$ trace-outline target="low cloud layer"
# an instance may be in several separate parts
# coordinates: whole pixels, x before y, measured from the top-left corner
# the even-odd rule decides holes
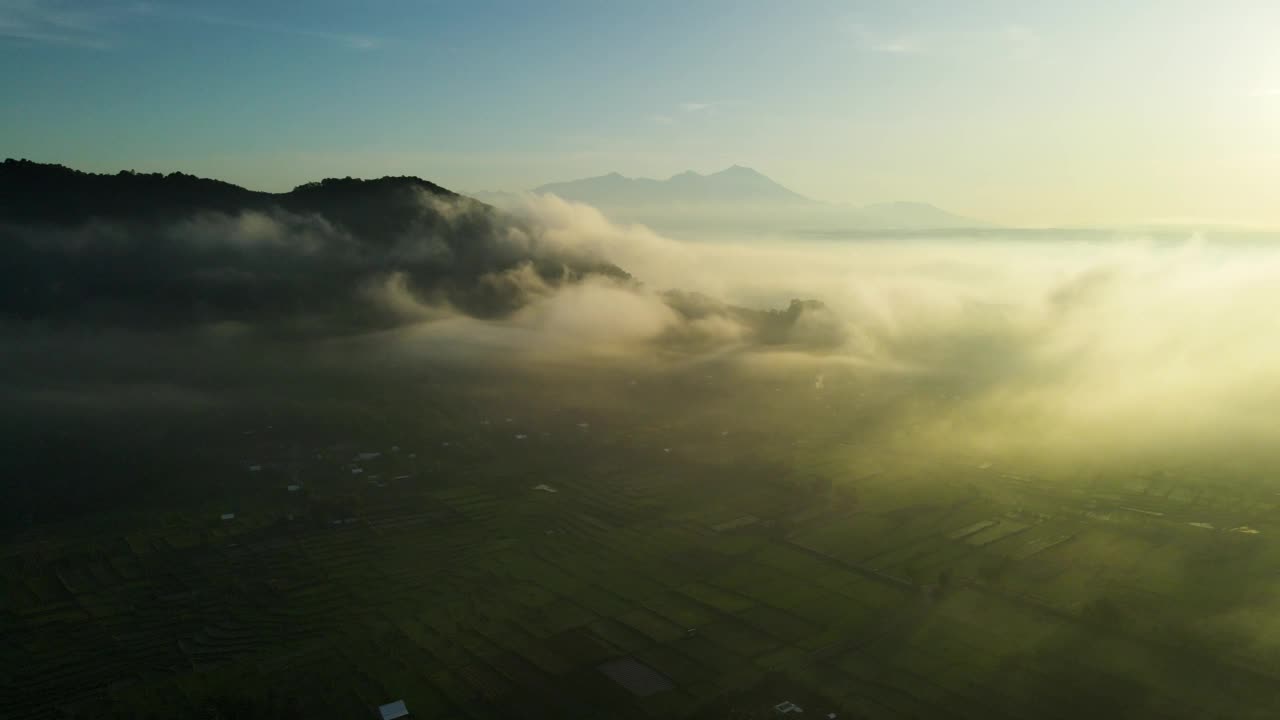
[[[1280,437],[1268,413],[1280,395],[1280,373],[1273,360],[1280,348],[1274,309],[1280,302],[1272,280],[1280,269],[1280,250],[1262,241],[1196,235],[1170,242],[1131,235],[1086,242],[1040,237],[1022,241],[955,238],[844,242],[674,242],[639,227],[613,226],[589,208],[549,198],[528,198],[524,211],[531,221],[558,228],[558,244],[631,269],[644,285],[606,290],[588,285],[560,292],[506,321],[522,347],[543,355],[550,347],[567,354],[608,345],[616,355],[685,361],[702,353],[739,356],[742,367],[815,375],[835,366],[867,383],[894,382],[917,388],[902,419],[915,446],[977,455],[1002,453],[1088,465],[1153,461],[1165,465],[1266,455]],[[768,343],[766,314],[754,315],[745,308],[776,308],[771,317],[783,320],[794,297],[821,301],[781,323],[785,331]],[[573,307],[605,323],[580,322]],[[617,309],[597,315],[599,305]]]
[[[5,393],[19,407],[203,407],[228,402],[218,383],[309,368],[355,373],[414,372],[437,366],[498,375],[543,367],[572,394],[575,374],[598,367],[674,372],[710,365],[741,378],[741,391],[724,401],[749,406],[754,393],[782,378],[799,378],[820,403],[852,385],[897,388],[882,429],[886,444],[953,455],[1027,457],[1065,469],[1154,460],[1171,465],[1267,455],[1280,438],[1269,413],[1280,393],[1280,372],[1275,367],[1280,250],[1268,244],[1197,236],[1170,243],[1129,236],[1084,242],[1042,235],[1024,240],[929,237],[868,240],[675,241],[641,226],[615,223],[588,206],[530,194],[506,214],[457,196],[416,190],[397,201],[395,220],[358,202],[334,213],[309,211],[304,204],[188,213],[145,222],[96,217],[79,223],[10,223],[3,230],[10,260],[2,347],[12,371]]]
[[[1171,463],[1200,451],[1260,453],[1280,439],[1268,417],[1280,389],[1280,372],[1272,361],[1280,347],[1274,311],[1280,296],[1271,279],[1280,268],[1280,251],[1272,246],[1193,237],[1172,244],[1127,237],[1096,243],[955,240],[842,243],[700,246],[698,262],[708,291],[737,303],[767,302],[793,294],[799,287],[821,300],[842,325],[845,341],[834,351],[816,355],[785,353],[786,363],[841,364],[884,377],[913,378],[932,395],[912,425],[919,427],[915,443],[939,443],[973,452],[1061,453],[1061,457],[1163,457]]]

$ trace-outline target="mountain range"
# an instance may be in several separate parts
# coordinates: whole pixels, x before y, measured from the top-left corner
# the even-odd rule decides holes
[[[792,191],[753,169],[735,165],[722,171],[706,175],[687,170],[666,180],[624,177],[619,173],[539,186],[533,192],[554,194],[563,198],[605,207],[723,203],[749,203],[807,205],[815,202]]]
[[[664,180],[626,177],[618,173],[542,185],[530,191],[536,194],[552,194],[566,200],[593,205],[615,219],[664,227],[803,229],[906,229],[911,230],[985,227],[989,224],[951,213],[927,203],[902,201],[858,206],[823,203],[795,192],[752,168],[737,165],[706,175],[688,170]],[[510,193],[478,192],[473,196],[501,207],[519,203],[519,195]]]

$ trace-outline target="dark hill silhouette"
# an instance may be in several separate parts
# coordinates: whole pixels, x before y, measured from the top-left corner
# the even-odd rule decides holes
[[[304,184],[286,193],[266,193],[182,173],[137,173],[95,174],[22,160],[6,160],[0,167],[0,315],[9,319],[130,325],[282,321],[301,327],[369,327],[402,322],[406,304],[358,302],[389,283],[418,301],[449,304],[477,316],[502,315],[526,301],[519,269],[526,265],[545,283],[552,286],[597,273],[625,279],[624,271],[606,263],[545,248],[538,243],[540,228],[417,177],[386,177],[374,180],[330,179]],[[525,244],[510,243],[512,233],[530,239]]]
[[[420,178],[407,176],[372,179],[334,178],[303,184],[284,194],[254,191],[226,182],[175,172],[169,174],[122,171],[115,174],[86,173],[59,165],[9,159],[0,168],[0,217],[10,222],[77,224],[96,218],[122,220],[149,220],[181,217],[202,211],[231,212],[280,208],[296,212],[343,214],[352,230],[366,230],[369,223],[392,222],[397,218],[386,216],[417,200],[415,193],[424,193],[446,199],[459,199],[463,196]]]
[[[230,212],[238,210],[265,207],[271,194],[253,192],[232,184],[176,172],[168,174],[121,171],[115,174],[96,174],[79,171],[60,165],[35,163],[31,161],[8,159],[0,168],[0,218],[12,223],[43,223],[76,224],[93,217],[138,219],[181,215],[201,210]]]
[[[446,200],[464,202],[476,207],[479,203],[435,184],[412,176],[389,176],[371,180],[363,180],[350,178],[324,180],[304,184],[273,198],[281,206],[294,212],[305,213],[318,213],[360,234],[382,237],[395,231],[407,212],[416,212],[420,207],[423,194]]]

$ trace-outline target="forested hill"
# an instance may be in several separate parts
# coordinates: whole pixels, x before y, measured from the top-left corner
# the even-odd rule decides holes
[[[525,287],[514,276],[532,273],[550,286],[594,273],[625,278],[621,269],[597,260],[551,249],[538,242],[540,230],[531,224],[417,177],[386,177],[372,180],[328,179],[301,185],[286,193],[266,193],[182,173],[138,173],[94,174],[22,160],[6,160],[0,168],[0,315],[10,319],[126,325],[282,321],[314,327],[332,324],[360,327],[399,323],[420,303],[443,303],[474,315],[497,316],[523,305]],[[394,285],[396,294],[370,302],[371,291]]]

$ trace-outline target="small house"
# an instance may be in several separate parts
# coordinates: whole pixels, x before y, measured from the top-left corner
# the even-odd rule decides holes
[[[382,705],[378,709],[381,720],[394,720],[410,716],[406,704],[402,699],[394,702]]]

